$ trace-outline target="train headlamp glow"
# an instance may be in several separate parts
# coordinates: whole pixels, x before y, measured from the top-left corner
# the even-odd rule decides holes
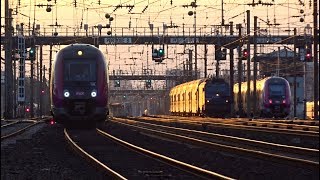
[[[64,97],[66,97],[66,98],[70,96],[70,94],[68,90],[64,90],[64,94],[63,92]]]
[[[230,101],[226,100],[226,104],[227,103]]]
[[[218,92],[216,95],[217,96],[219,96]]]
[[[94,89],[91,93],[91,97],[96,97],[97,95],[96,89],[95,91]]]
[[[80,50],[76,53],[80,56],[84,55],[82,54],[84,53]]]

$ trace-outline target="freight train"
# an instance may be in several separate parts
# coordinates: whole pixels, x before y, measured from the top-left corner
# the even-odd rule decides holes
[[[105,121],[109,112],[108,105],[108,85],[109,81],[106,60],[102,52],[94,46],[87,44],[72,44],[62,49],[57,53],[52,70],[52,74],[50,82],[50,90],[51,112],[56,122],[69,126],[76,125],[77,123],[95,125],[99,122]]]
[[[314,106],[314,101],[309,101],[311,102],[306,102],[306,118],[309,119],[315,119],[314,114],[315,111]],[[319,106],[319,100],[318,102],[318,108]],[[318,110],[319,112],[319,109]]]
[[[230,85],[224,79],[218,78],[204,78],[184,83],[176,86],[172,88],[169,95],[170,97],[170,110],[171,114],[175,115],[186,116],[201,116],[224,117],[230,115],[231,102],[230,91]]]
[[[257,102],[256,107],[257,113],[258,111],[261,117],[284,117],[288,116],[290,112],[291,100],[291,92],[289,82],[285,79],[281,77],[268,77],[263,79],[257,80],[256,85],[256,94],[257,92],[256,98]],[[248,90],[247,82],[241,82],[241,92],[239,92],[239,85],[238,83],[234,85],[234,102],[235,112],[238,114],[248,115],[248,112],[252,117],[253,115],[252,109],[247,109],[247,101],[250,101],[252,108],[253,106],[254,99],[253,86],[253,81],[250,82],[250,89]],[[239,108],[239,103],[241,103],[243,108]],[[247,90],[249,93],[249,98],[247,98]]]

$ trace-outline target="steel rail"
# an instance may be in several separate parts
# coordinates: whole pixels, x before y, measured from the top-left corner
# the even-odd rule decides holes
[[[156,135],[165,137],[194,144],[199,146],[203,146],[211,148],[217,150],[221,150],[225,152],[228,151],[226,152],[234,153],[257,158],[264,160],[272,161],[278,163],[286,164],[292,166],[297,166],[301,168],[306,168],[306,167],[311,169],[318,170],[319,168],[319,163],[317,162],[306,160],[289,157],[267,153],[259,151],[251,150],[243,148],[234,147],[226,145],[210,142],[180,135],[165,132],[146,128],[121,122],[116,121],[112,121],[114,122],[134,128],[149,132]]]
[[[135,124],[142,124],[142,125],[154,127],[159,128],[166,130],[168,130],[174,133],[184,133],[185,135],[204,136],[211,139],[213,138],[225,141],[226,142],[232,142],[240,144],[244,144],[261,148],[269,149],[288,152],[296,154],[314,156],[314,157],[318,156],[319,158],[319,150],[315,149],[300,147],[286,145],[267,142],[249,139],[231,136],[213,133],[195,130],[186,129],[167,126],[148,123],[139,121],[123,119],[119,118],[115,118],[113,119],[117,120],[130,123],[130,121],[134,121]]]
[[[18,121],[14,121],[10,123],[3,125],[0,127],[2,128],[13,125],[21,122],[17,120]]]
[[[166,163],[170,165],[174,166],[180,169],[196,175],[207,179],[221,179],[230,180],[234,178],[229,177],[198,167],[179,161],[160,154],[150,151],[140,147],[134,145],[122,140],[115,137],[97,128],[97,132],[102,135],[126,147],[143,154]]]
[[[235,124],[252,123],[262,124],[262,126],[266,125],[266,124],[270,126],[270,127],[275,126],[282,126],[284,127],[290,125],[291,129],[310,129],[314,131],[319,131],[319,123],[318,121],[306,120],[275,120],[259,119],[239,118],[232,118],[228,119],[218,118],[212,118],[210,117],[206,118],[202,118],[194,116],[195,119],[204,121],[209,122],[222,122],[231,124]],[[156,118],[175,119],[189,120],[187,119],[189,118],[177,116],[157,115],[151,115],[146,117]]]
[[[18,135],[22,133],[28,129],[38,124],[44,122],[42,121],[38,121],[40,122],[36,122],[19,130],[15,132],[2,136],[1,137],[1,141],[14,136]]]
[[[10,121],[12,122],[1,126],[1,128],[2,128],[13,125],[18,123],[29,122],[35,123],[38,121],[34,120],[18,120],[14,121]]]
[[[170,119],[170,121],[168,121],[160,120],[163,122],[177,122],[201,125],[204,126],[210,126],[226,128],[237,129],[244,129],[250,131],[256,131],[272,133],[290,135],[296,135],[315,138],[319,138],[319,132],[309,131],[305,131],[289,129],[282,129],[276,128],[262,127],[254,126],[240,125],[232,124],[220,123],[208,122],[204,122],[185,120],[178,120]],[[160,119],[158,118],[154,118],[154,120],[156,119]],[[133,119],[137,119],[135,118],[130,118]]]
[[[98,167],[102,170],[104,171],[108,171],[106,172],[114,177],[113,178],[121,180],[125,180],[128,179],[124,177],[101,162],[92,156],[75,143],[71,138],[66,129],[64,129],[64,132],[65,138],[67,142],[72,149],[79,154],[89,162]]]

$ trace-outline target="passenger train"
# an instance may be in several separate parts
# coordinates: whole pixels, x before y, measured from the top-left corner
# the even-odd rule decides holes
[[[108,105],[108,86],[109,80],[106,60],[102,52],[94,46],[87,44],[72,44],[60,50],[56,56],[52,70],[52,74],[50,84],[51,112],[56,122],[71,126],[79,123],[95,125],[96,123],[105,121],[109,112]]]
[[[288,116],[290,112],[291,100],[291,92],[289,82],[285,79],[281,77],[267,77],[256,82],[257,101],[256,110],[260,113],[260,117],[284,117]],[[251,81],[250,87],[250,95],[248,100],[247,95],[248,90],[247,86],[247,82],[241,82],[241,88],[240,97],[242,101],[244,115],[248,115],[248,112],[252,116],[253,113],[251,108],[248,111],[247,105],[247,101],[250,101],[252,105],[250,106],[253,107],[253,101],[254,97],[253,90],[253,81]],[[235,112],[238,114],[242,114],[239,109],[238,105],[240,101],[238,93],[239,93],[239,85],[238,83],[234,85],[234,102]]]
[[[231,106],[230,91],[230,86],[225,80],[218,78],[207,78],[203,79],[200,79],[184,83],[176,86],[172,88],[169,95],[170,97],[170,111],[173,115],[188,116],[203,116],[224,117],[229,115]]]

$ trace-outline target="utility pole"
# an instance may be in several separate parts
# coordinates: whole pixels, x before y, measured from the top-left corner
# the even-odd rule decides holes
[[[220,27],[224,26],[224,8],[223,4],[224,4],[223,0],[221,2],[222,10],[221,8],[222,17],[221,15],[222,19],[221,24],[222,26]],[[221,29],[222,29],[222,28],[221,27]],[[222,34],[222,31],[221,32]]]
[[[34,116],[34,105],[33,107],[34,103],[34,65],[35,61],[34,59],[30,59],[31,65],[31,69],[30,84],[30,94],[31,92],[30,99],[30,117],[33,118]],[[34,47],[35,45],[35,38],[32,38],[31,41],[31,47]],[[35,55],[36,57],[36,54]]]
[[[242,74],[242,59],[241,54],[242,40],[242,36],[241,31],[242,27],[241,24],[237,24],[237,29],[239,29],[239,36],[238,40],[239,38],[238,54],[239,58],[238,56],[238,82],[239,88],[238,95],[237,99],[238,97],[238,107],[239,115],[242,116],[243,110],[242,98],[241,93]]]
[[[16,69],[17,71],[16,66],[17,68],[16,64],[16,60],[15,53],[17,52],[14,52],[12,56],[13,66],[13,83],[12,81],[13,85],[13,108],[14,106],[13,110],[13,114],[12,118],[16,118],[17,113],[16,109],[17,111],[17,85],[16,81],[17,79],[16,74],[17,76]],[[21,56],[19,59],[22,58]],[[20,75],[19,76],[20,78]]]
[[[250,99],[251,89],[250,84],[251,79],[250,64],[250,10],[245,11],[247,12],[247,49],[248,53],[247,60],[247,117],[250,117],[251,115],[251,106]]]
[[[41,115],[45,114],[44,113],[44,112],[48,112],[46,110],[47,105],[48,104],[44,103],[44,97],[46,97],[47,91],[47,89],[45,89],[45,81],[46,83],[45,79],[45,75],[46,69],[45,65],[43,65],[43,75],[41,85],[42,86],[41,91],[42,95],[41,98],[42,96],[41,101],[42,99],[41,105],[42,103],[41,108]]]
[[[318,106],[319,98],[319,76],[318,57],[318,49],[319,39],[318,32],[319,34],[318,23],[318,12],[317,7],[318,9],[318,3],[317,5],[318,0],[313,0],[314,6],[313,14],[314,20],[313,18],[314,24],[314,28],[313,32],[314,32],[313,44],[314,48],[313,46],[314,68],[314,118],[315,120],[319,120],[319,104]]]
[[[193,50],[189,49],[189,56],[188,63],[187,68],[188,66],[188,81],[193,80],[192,65],[192,51]]]
[[[230,98],[231,98],[230,102],[231,106],[231,109],[230,114],[232,118],[234,113],[234,111],[233,113],[234,109],[234,93],[233,89],[234,83],[234,54],[233,50],[234,52],[233,46],[234,48],[233,44],[232,47],[230,49]],[[232,37],[233,33],[233,22],[230,22],[230,34]]]
[[[39,79],[40,70],[39,63],[40,57],[39,59],[38,53],[35,54],[37,54],[36,57],[36,84],[35,82],[36,88],[36,103],[38,106],[36,113],[38,117],[39,116],[40,108],[40,92],[39,94],[40,88],[40,82],[39,84],[40,78]],[[37,49],[36,52],[40,52],[39,51],[39,46],[35,48]]]
[[[40,45],[40,59],[39,57],[40,64],[40,68],[39,66],[40,71],[39,84],[39,88],[40,90],[38,91],[39,97],[39,117],[43,116],[42,115],[42,111],[43,109],[42,107],[43,103],[42,105],[43,95],[42,96],[43,85],[42,76],[43,72],[42,74],[43,66],[42,68],[43,64],[42,66],[43,62],[43,45]]]
[[[12,9],[9,9],[9,0],[5,0],[5,35],[6,39],[5,52],[5,106],[5,118],[10,120],[13,116],[13,77],[12,56]]]
[[[216,78],[220,77],[219,76],[219,59],[217,59],[216,62]]]
[[[296,50],[296,37],[297,31],[295,27],[294,30],[294,60],[293,58],[294,66],[294,81],[293,85],[294,90],[293,94],[294,92],[294,102],[293,104],[294,108],[293,106],[294,110],[293,108],[294,112],[294,118],[296,118],[296,108],[297,102],[296,98],[297,100],[296,93],[297,90],[296,85],[297,85],[296,80],[296,53],[297,55]]]
[[[207,44],[204,44],[204,76],[206,79],[207,75],[207,53],[208,49],[207,48]]]
[[[51,78],[52,64],[52,49],[53,45],[51,44],[50,43],[49,54],[49,85],[51,82]]]
[[[254,63],[253,72],[254,70],[253,75],[253,87],[254,85],[253,90],[253,116],[255,116],[257,112],[256,113],[257,107],[256,109],[257,105],[257,96],[256,89],[257,73],[257,61],[256,57],[257,53],[257,16],[254,16],[254,50],[253,48],[254,52],[253,57]]]
[[[189,5],[183,5],[183,7],[187,7],[192,6],[190,7],[194,8],[194,11],[189,11],[188,14],[190,16],[194,15],[194,44],[195,48],[194,46],[195,56],[195,80],[197,77],[197,45],[196,30],[196,14],[197,0],[195,0]],[[191,73],[191,79],[193,79],[193,74],[191,70],[192,75]],[[183,32],[184,34],[184,29]]]
[[[195,53],[195,79],[197,79],[197,70],[198,72],[197,67],[197,46],[196,31],[196,5],[195,6],[194,17],[194,39]],[[195,0],[195,5],[196,3],[196,0]]]

